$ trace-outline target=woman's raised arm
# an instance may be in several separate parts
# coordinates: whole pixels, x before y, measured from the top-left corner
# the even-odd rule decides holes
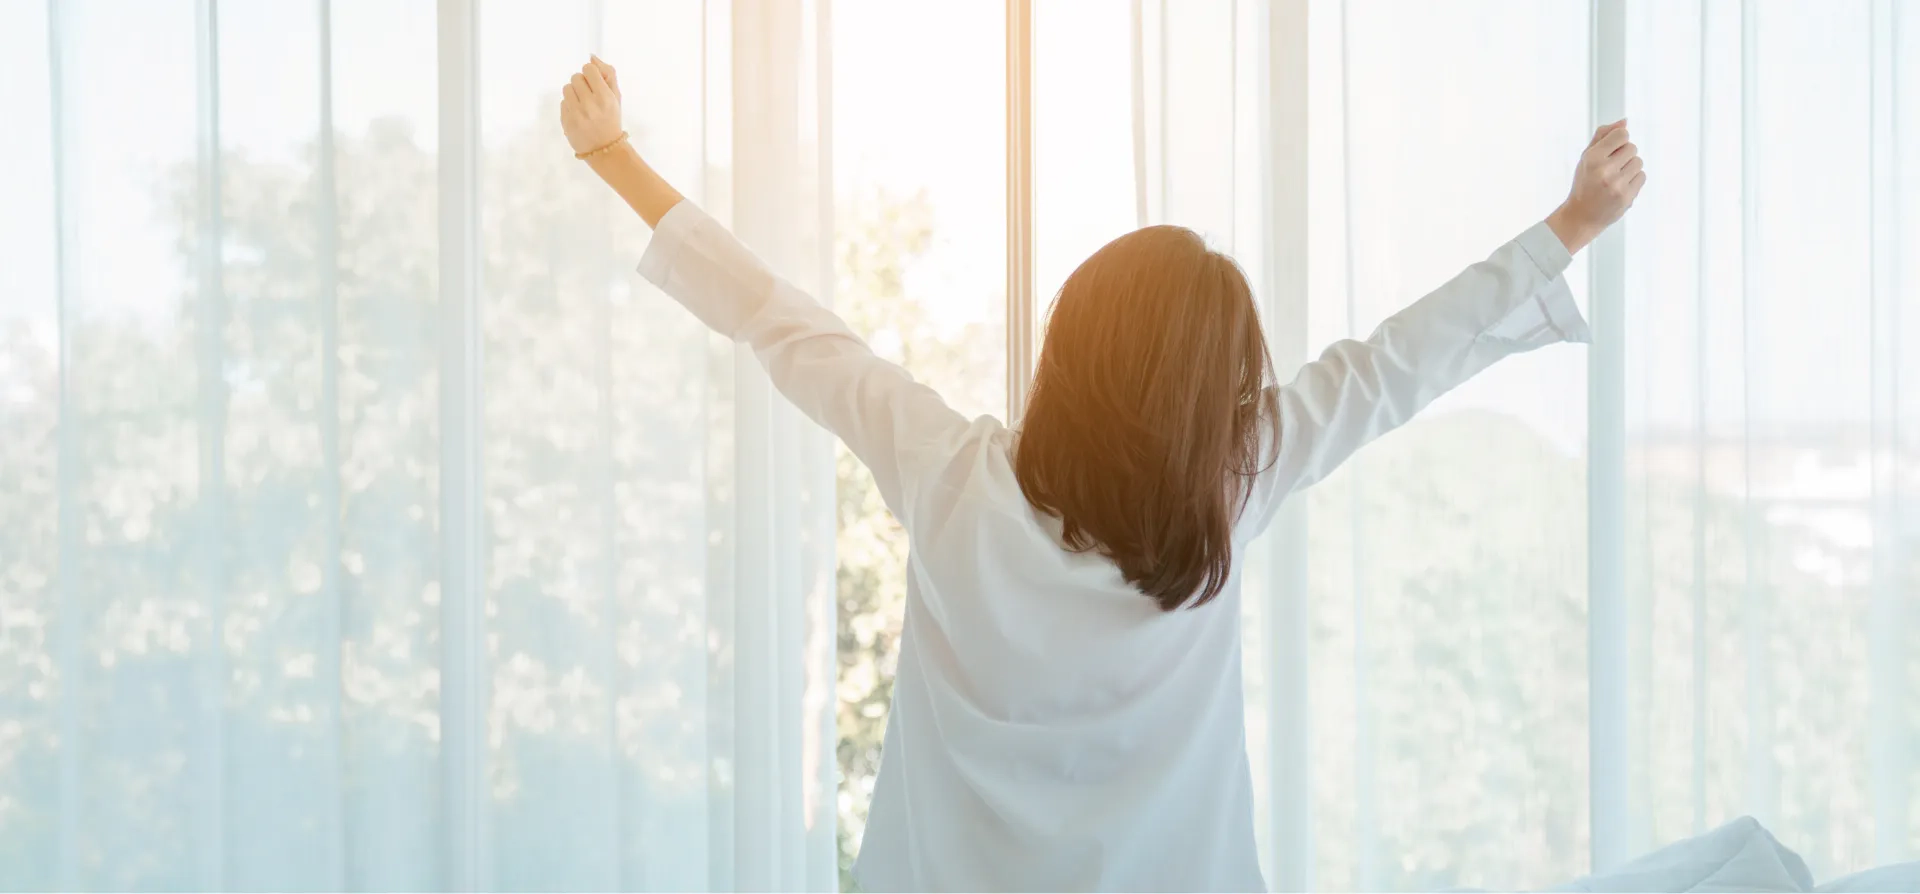
[[[911,496],[920,477],[942,466],[970,425],[932,390],[914,381],[904,369],[879,357],[832,312],[772,272],[721,225],[684,198],[639,157],[621,128],[618,85],[612,67],[594,58],[563,89],[561,122],[572,147],[655,231],[638,271],[720,334],[752,346],[777,389],[800,410],[842,440],[873,473],[886,504],[904,521],[911,518]]]
[[[1599,129],[1581,156],[1568,199],[1548,217],[1418,301],[1387,319],[1368,339],[1338,341],[1318,359],[1303,366],[1291,383],[1275,388],[1277,448],[1273,465],[1257,482],[1250,506],[1251,530],[1256,534],[1287,495],[1321,479],[1365,444],[1403,424],[1440,395],[1460,385],[1500,359],[1561,341],[1587,342],[1589,334],[1563,276],[1574,255],[1625,214],[1646,181],[1642,163],[1622,121]]]

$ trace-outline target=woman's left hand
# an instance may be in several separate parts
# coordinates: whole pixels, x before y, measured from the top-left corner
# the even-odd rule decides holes
[[[621,100],[614,68],[593,56],[563,87],[560,114],[563,131],[569,143],[577,154],[601,148],[618,140],[623,132],[621,120]]]

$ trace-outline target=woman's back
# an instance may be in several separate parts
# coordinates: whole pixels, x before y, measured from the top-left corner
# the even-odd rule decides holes
[[[1011,434],[989,417],[964,429],[938,486],[923,494],[911,527],[907,606],[884,753],[855,878],[867,890],[1099,890],[1104,889],[1263,890],[1255,854],[1242,716],[1237,581],[1214,603],[1198,611],[1164,612],[1097,552],[1072,552],[1062,546],[1059,520],[1033,510],[1013,476]]]

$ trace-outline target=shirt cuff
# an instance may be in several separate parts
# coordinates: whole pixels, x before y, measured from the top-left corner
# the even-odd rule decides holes
[[[682,199],[674,204],[660,219],[636,269],[641,276],[664,289],[676,257],[693,232],[706,217],[689,201]]]
[[[1527,230],[1513,241],[1526,261],[1515,261],[1517,274],[1525,275],[1525,265],[1531,263],[1539,277],[1531,291],[1530,302],[1519,304],[1484,334],[1535,347],[1561,341],[1587,343],[1591,340],[1590,328],[1578,309],[1563,273],[1571,263],[1571,255],[1549,227],[1542,223]]]
[[[1591,333],[1589,325],[1579,310],[1564,276],[1557,276],[1542,290],[1535,295],[1535,299],[1548,322],[1564,341],[1583,344],[1591,343]]]
[[[1532,261],[1545,279],[1552,280],[1562,275],[1572,262],[1572,257],[1564,245],[1546,222],[1542,221],[1532,226],[1518,237],[1516,241]]]
[[[1572,262],[1572,256],[1558,236],[1544,220],[1524,232],[1517,240],[1521,248],[1549,283],[1535,294],[1535,301],[1548,322],[1563,340],[1576,343],[1591,343],[1590,327],[1580,312],[1563,275]]]

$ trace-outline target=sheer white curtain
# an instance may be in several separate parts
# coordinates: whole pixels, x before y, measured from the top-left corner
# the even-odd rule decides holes
[[[1660,188],[1650,188],[1627,231],[1628,562],[1631,830],[1636,846],[1670,840],[1737,814],[1752,813],[1807,859],[1817,877],[1920,855],[1920,516],[1920,301],[1915,301],[1920,119],[1920,23],[1911,4],[1881,0],[1817,3],[1760,0],[1677,3],[1639,0],[1625,4],[1627,100],[1644,153],[1660,162]]]
[[[0,886],[29,889],[832,888],[831,453],[772,396],[754,363],[706,334],[631,274],[645,231],[570,158],[553,119],[556,85],[590,50],[620,61],[637,143],[676,182],[809,288],[830,284],[824,242],[820,6],[703,0],[506,0],[109,3],[56,0],[0,5],[0,234],[6,246],[0,321]]]

